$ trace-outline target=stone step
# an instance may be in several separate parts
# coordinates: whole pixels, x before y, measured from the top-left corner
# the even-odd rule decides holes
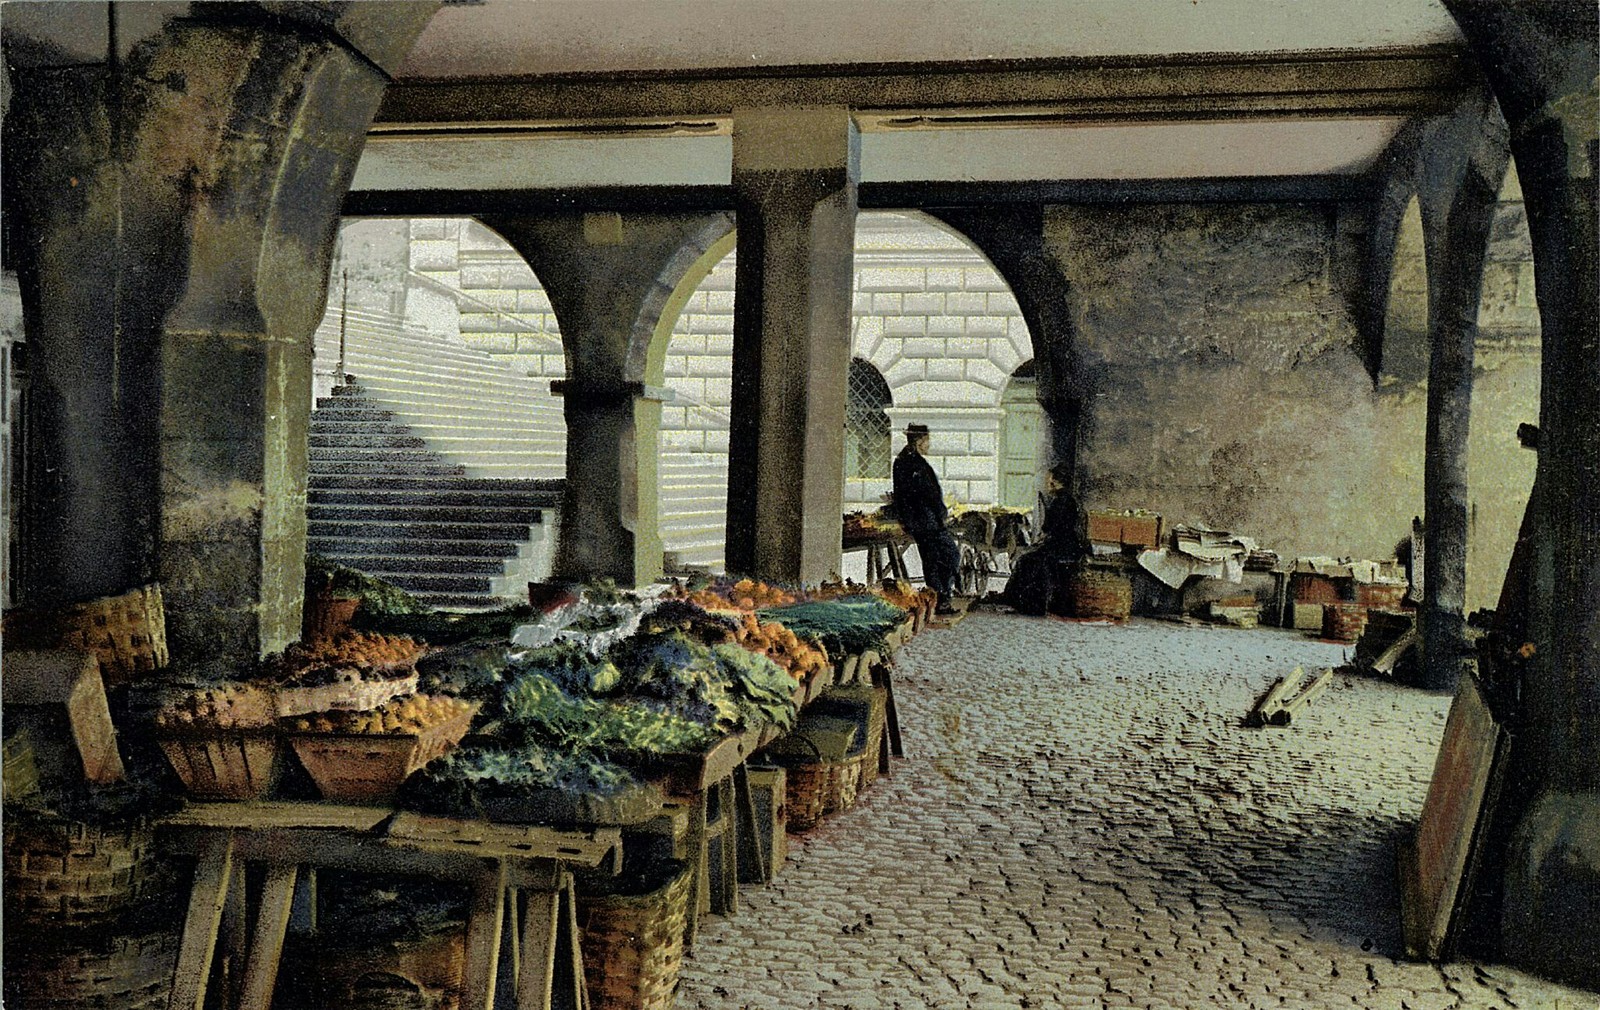
[[[420,543],[437,541],[458,542],[469,542],[474,540],[519,542],[530,537],[529,524],[519,523],[432,522],[426,521],[357,521],[346,522],[319,521],[316,533],[319,537],[351,540],[387,538],[403,544],[408,541]]]
[[[455,506],[474,508],[514,508],[532,510],[549,510],[559,507],[560,495],[543,492],[499,490],[471,491],[440,490],[388,491],[361,489],[336,490],[314,487],[308,490],[308,505],[342,506],[347,505],[436,508]]]
[[[407,448],[341,447],[311,446],[309,450],[309,462],[314,471],[320,463],[353,462],[385,463],[393,467],[402,468],[415,464],[424,467],[448,462],[440,454],[428,449]]]
[[[392,572],[383,576],[386,580],[410,592],[450,593],[455,594],[487,594],[492,590],[493,577],[483,575],[412,572]]]
[[[366,354],[401,357],[413,363],[446,361],[463,365],[485,367],[516,374],[514,367],[498,359],[500,356],[456,340],[403,329],[352,325],[347,328],[345,336],[347,366],[352,355]],[[337,316],[330,323],[326,321],[315,334],[318,350],[317,358],[328,363],[330,370],[337,368],[339,336]]]
[[[365,503],[353,504],[308,504],[308,521],[329,523],[374,522],[452,523],[537,525],[543,521],[543,509],[520,506],[489,506],[478,504],[430,506],[408,505],[395,506]]]
[[[314,479],[320,477],[355,476],[397,476],[397,467],[394,461],[381,462],[337,460],[333,461],[313,461],[310,477]],[[436,463],[407,465],[403,476],[418,477],[436,477],[467,476],[466,468],[458,464]]]
[[[456,492],[501,491],[542,493],[559,497],[564,491],[563,479],[524,479],[473,477],[454,475],[381,473],[377,474],[321,474],[312,476],[309,486],[321,490],[445,491]]]
[[[477,575],[496,577],[503,575],[505,567],[505,558],[483,558],[436,556],[426,559],[426,573]],[[406,573],[419,572],[419,559],[401,555],[342,554],[335,557],[340,564],[386,578],[388,573]]]
[[[388,435],[401,436],[412,434],[412,426],[387,419],[341,419],[335,412],[319,411],[313,414],[310,430],[310,436],[343,436],[347,435],[370,436]]]
[[[486,355],[482,358],[460,357],[449,351],[386,346],[380,347],[363,345],[346,350],[346,372],[360,375],[365,371],[417,377],[425,381],[432,376],[462,378],[522,387],[547,387],[549,380],[544,378],[535,379],[516,369],[508,362]]]
[[[329,432],[314,423],[308,437],[308,446],[312,448],[427,448],[427,442],[420,436],[390,432],[345,431]],[[406,430],[410,429],[405,425],[389,425]]]
[[[544,384],[535,385],[498,377],[437,375],[372,368],[364,372],[352,369],[357,385],[370,394],[375,390],[403,389],[417,396],[453,397],[465,386],[483,390],[488,394],[487,398],[525,405],[529,409],[560,409],[561,398],[551,395]]]
[[[498,609],[510,603],[528,603],[525,586],[522,592],[515,596],[482,596],[474,594],[451,594],[413,593],[419,601],[434,609],[457,612],[474,612]]]
[[[449,557],[504,561],[518,555],[519,550],[526,545],[526,540],[501,539],[497,540],[479,539],[458,540],[420,539],[410,542],[397,542],[389,536],[360,537],[311,531],[308,536],[308,551],[330,558],[379,555],[407,557]]]
[[[398,383],[394,384],[376,384],[358,396],[319,398],[317,412],[327,420],[353,420],[374,419],[406,424],[417,423],[452,424],[463,421],[475,421],[481,424],[496,423],[506,426],[526,427],[537,430],[565,430],[559,404],[531,406],[525,401],[488,398],[475,399],[460,390],[448,395],[435,391],[419,390]],[[380,410],[380,415],[371,418],[365,411]]]

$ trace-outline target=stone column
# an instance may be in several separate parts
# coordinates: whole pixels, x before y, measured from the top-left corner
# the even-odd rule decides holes
[[[815,584],[838,570],[841,562],[844,434],[852,304],[854,231],[859,171],[859,136],[847,108],[735,109],[733,148],[733,176],[739,232],[735,308],[726,563],[729,571],[771,581]]]
[[[1484,260],[1497,197],[1509,158],[1504,123],[1487,92],[1468,101],[1458,112],[1431,125],[1421,142],[1417,187],[1424,231],[1428,280],[1429,348],[1424,473],[1427,575],[1419,617],[1422,640],[1421,686],[1429,690],[1454,691],[1469,650],[1465,632],[1469,500],[1467,464],[1475,346]]]
[[[235,674],[298,637],[305,542],[306,426],[310,409],[310,337],[322,313],[338,211],[388,76],[438,4],[405,2],[378,11],[358,5],[197,5],[192,17],[171,20],[113,72],[81,70],[17,82],[24,114],[6,120],[8,150],[28,145],[18,203],[32,235],[21,269],[32,331],[39,334],[39,472],[46,477],[30,502],[30,533],[38,535],[37,599],[46,602],[117,592],[156,577],[164,584],[172,657],[180,673]]]
[[[1520,965],[1591,988],[1600,988],[1600,960],[1594,956],[1594,923],[1600,919],[1600,563],[1600,317],[1600,245],[1597,177],[1600,62],[1592,4],[1582,2],[1514,3],[1503,0],[1445,0],[1476,53],[1510,127],[1511,145],[1529,216],[1542,335],[1541,415],[1532,570],[1529,588],[1530,636],[1534,651],[1524,684],[1515,746],[1527,761],[1526,778],[1506,793],[1525,804],[1507,856],[1501,933],[1505,957]]]
[[[1040,205],[1017,205],[976,210],[944,211],[937,215],[964,233],[994,265],[1011,288],[1026,323],[1033,344],[1039,401],[1050,423],[1050,468],[1064,470],[1069,477],[1059,492],[1072,504],[1080,500],[1077,455],[1082,409],[1089,389],[1077,359],[1068,300],[1069,283],[1046,241],[1047,208]],[[1082,510],[1073,504],[1048,510],[1044,531],[1047,541],[1071,555],[1088,550]],[[1071,519],[1070,529],[1056,524]]]
[[[648,346],[662,305],[701,248],[694,240],[708,228],[726,227],[722,215],[565,212],[485,218],[528,261],[547,291],[560,326],[567,365],[567,380],[551,385],[565,400],[567,470],[554,575],[562,579],[585,580],[606,577],[628,586],[650,583],[662,574],[663,560],[658,518],[657,443],[661,411],[659,396],[643,385]]]

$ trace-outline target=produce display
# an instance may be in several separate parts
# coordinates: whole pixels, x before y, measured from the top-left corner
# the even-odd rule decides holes
[[[296,643],[267,661],[265,671],[268,678],[279,683],[310,686],[348,680],[350,671],[383,679],[385,673],[410,670],[425,649],[409,637],[387,635],[363,631],[349,631],[329,640],[311,645]]]
[[[873,594],[826,601],[810,601],[761,611],[757,614],[762,620],[778,622],[799,637],[824,647],[830,655],[848,655],[886,648],[887,634],[905,619],[905,611]]]
[[[420,614],[427,609],[423,604],[404,590],[386,581],[315,555],[308,555],[306,562],[306,587],[313,593],[325,593],[337,598],[355,598],[361,600],[360,612],[376,615]]]
[[[473,704],[450,696],[420,694],[393,701],[378,708],[363,712],[338,711],[295,717],[280,724],[286,731],[350,734],[394,735],[417,734],[431,727],[458,717],[471,710]]]
[[[165,732],[203,732],[227,730],[259,730],[272,726],[276,716],[273,694],[258,683],[229,682],[186,691],[169,700],[156,714],[156,727]]]
[[[796,679],[801,680],[830,666],[828,651],[799,637],[793,630],[775,621],[761,621],[753,614],[746,613],[734,634],[734,642],[743,648],[766,657]]]
[[[713,582],[705,586],[686,591],[685,599],[708,609],[736,609],[748,611],[781,606],[795,602],[798,597],[787,590],[746,578],[733,582],[723,581]]]

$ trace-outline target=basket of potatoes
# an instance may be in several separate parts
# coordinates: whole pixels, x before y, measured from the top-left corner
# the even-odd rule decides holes
[[[448,752],[466,735],[480,704],[442,695],[418,694],[395,700],[370,711],[331,711],[285,719],[280,723],[301,763],[325,799],[355,802],[384,802],[392,799],[407,777],[430,761]]]

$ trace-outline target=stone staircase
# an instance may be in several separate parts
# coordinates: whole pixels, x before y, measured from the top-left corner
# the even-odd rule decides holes
[[[553,553],[564,463],[564,432],[559,401],[550,396],[547,383],[524,378],[489,355],[445,338],[404,330],[397,318],[352,311],[344,321],[344,376],[338,373],[340,320],[332,311],[317,332],[318,397],[311,421],[308,502],[308,550],[390,581],[435,607],[473,609],[526,598],[526,582],[547,577]]]
[[[728,465],[727,454],[688,452],[662,452],[658,465],[659,511],[662,542],[672,568],[682,570],[691,565],[720,573],[724,568]]]

